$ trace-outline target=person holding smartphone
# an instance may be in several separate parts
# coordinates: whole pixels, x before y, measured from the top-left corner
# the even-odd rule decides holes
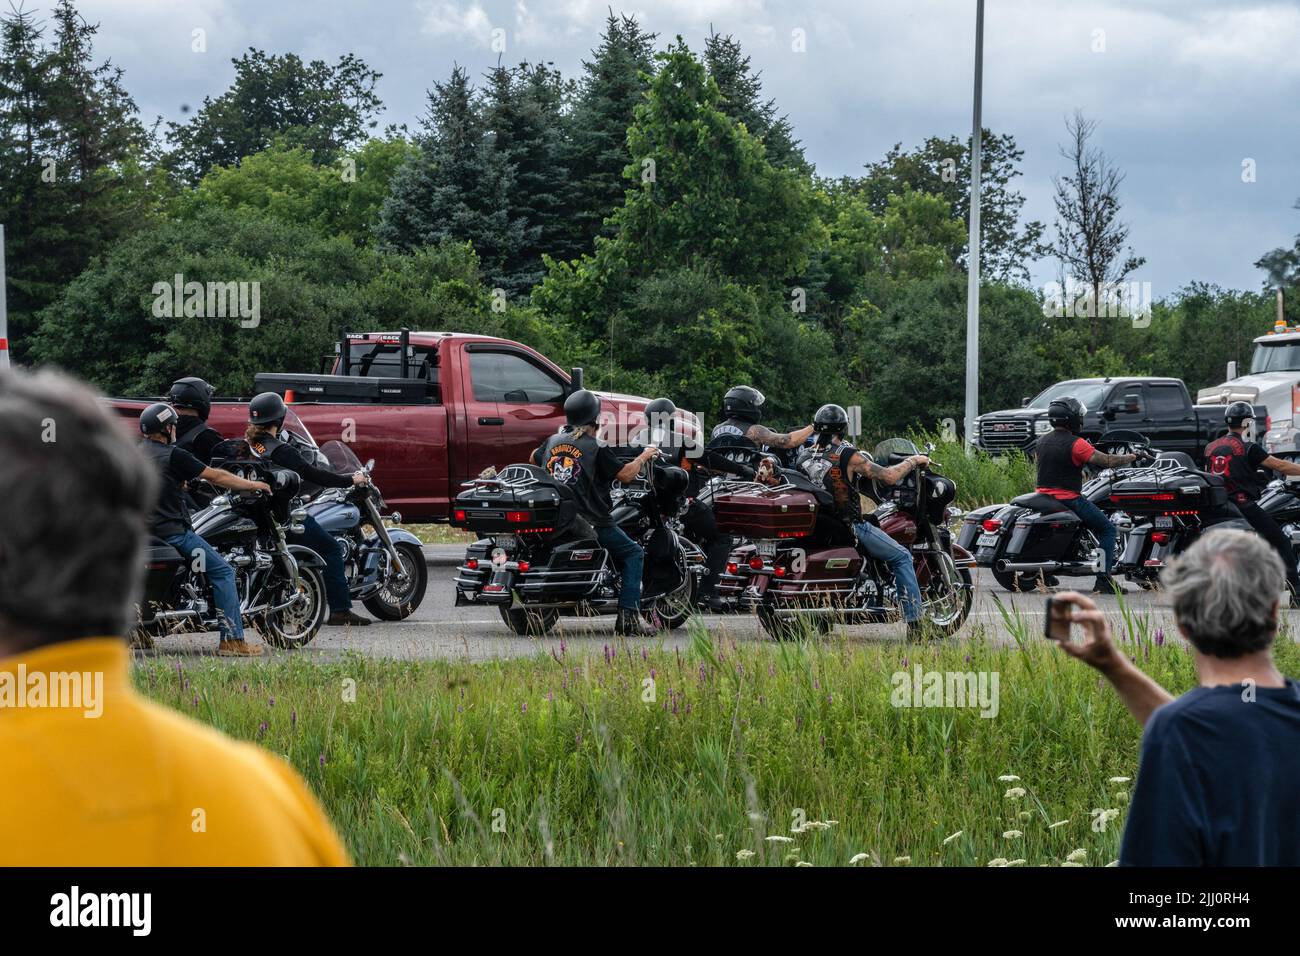
[[[1171,597],[1178,631],[1192,646],[1199,685],[1176,699],[1135,665],[1112,641],[1106,617],[1091,599],[1077,592],[1063,592],[1048,599],[1046,633],[1065,653],[1099,670],[1143,729],[1140,762],[1120,852],[1121,866],[1298,866],[1300,860],[1300,684],[1280,673],[1270,652],[1278,626],[1279,598],[1286,580],[1280,558],[1267,542],[1248,532],[1222,529],[1207,534],[1170,565],[1164,584]],[[1083,640],[1073,641],[1071,627],[1079,626]]]

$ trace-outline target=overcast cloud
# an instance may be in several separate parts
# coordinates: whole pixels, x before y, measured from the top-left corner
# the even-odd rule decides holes
[[[1100,122],[1099,143],[1127,173],[1123,197],[1133,245],[1149,261],[1140,274],[1159,298],[1194,278],[1240,288],[1259,289],[1263,275],[1251,265],[1265,250],[1294,241],[1300,222],[1300,82],[1300,7],[1293,3],[1202,2],[1198,0],[988,0],[986,16],[984,124],[1014,135],[1025,152],[1022,185],[1029,217],[1051,222],[1051,177],[1061,166],[1057,152],[1065,116],[1077,107]],[[599,36],[608,5],[604,0],[371,0],[79,0],[81,13],[101,26],[96,53],[119,64],[144,115],[181,119],[181,108],[223,91],[234,76],[229,60],[250,46],[330,60],[351,51],[385,74],[378,89],[388,108],[384,121],[415,124],[431,80],[444,78],[455,61],[480,75],[497,61],[490,47],[494,28],[506,31],[506,62],[546,60],[573,76]],[[969,134],[975,3],[971,0],[643,0],[613,7],[636,15],[665,42],[678,33],[697,51],[711,27],[740,39],[821,173],[854,174],[898,141],[910,147],[929,134]],[[191,52],[193,29],[207,30],[207,53]],[[1036,282],[1052,278],[1055,267],[1042,262],[1033,270]],[[1242,163],[1255,161],[1256,182],[1242,182]],[[795,30],[806,34],[806,53],[791,49]],[[26,7],[45,12],[50,4],[27,0]]]

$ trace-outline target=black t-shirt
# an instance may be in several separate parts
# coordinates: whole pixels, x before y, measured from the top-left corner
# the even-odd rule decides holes
[[[1242,685],[1199,687],[1154,711],[1144,730],[1137,781],[1129,807],[1120,855],[1122,866],[1300,866],[1300,684],[1288,678],[1284,688],[1249,687]]]
[[[584,434],[575,438],[566,432],[549,437],[543,445],[538,456],[541,465],[557,481],[573,490],[580,513],[595,527],[610,527],[613,523],[611,518],[612,506],[610,487],[624,464],[610,448],[601,445],[594,437]]]
[[[151,519],[150,528],[151,533],[164,539],[182,534],[192,527],[188,508],[183,489],[183,482],[197,479],[207,467],[187,451],[174,445],[166,445],[146,439],[141,444],[146,456],[155,464],[161,480],[158,501]]]

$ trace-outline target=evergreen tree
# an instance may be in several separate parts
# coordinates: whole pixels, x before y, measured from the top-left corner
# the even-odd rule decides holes
[[[435,83],[417,142],[419,149],[395,174],[380,216],[377,237],[385,247],[405,251],[451,239],[471,242],[491,283],[510,292],[522,291],[510,272],[526,242],[526,223],[510,215],[513,176],[505,153],[496,149],[489,135],[481,106],[464,70],[457,65],[446,83]]]
[[[722,112],[741,124],[766,147],[768,161],[774,165],[798,170],[805,173],[812,172],[786,115],[778,115],[775,99],[761,100],[762,87],[760,74],[752,72],[749,57],[743,54],[739,42],[731,36],[711,33],[704,46],[704,62],[709,73],[719,88]]]
[[[573,111],[571,141],[566,162],[573,185],[567,204],[574,241],[579,249],[588,249],[594,236],[611,233],[602,223],[622,203],[626,186],[622,173],[630,157],[626,138],[637,106],[642,101],[655,68],[654,51],[655,34],[643,32],[635,18],[610,13],[600,43],[586,62]]]

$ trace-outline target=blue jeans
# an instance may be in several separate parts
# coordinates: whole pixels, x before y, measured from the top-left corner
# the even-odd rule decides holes
[[[921,620],[922,599],[910,551],[869,521],[863,521],[853,525],[856,538],[862,551],[871,557],[885,562],[893,574],[896,589],[901,600],[904,619],[910,624]]]
[[[620,571],[622,584],[618,600],[620,609],[639,611],[644,555],[644,550],[620,528],[616,526],[596,528],[596,537],[601,546],[610,553]]]
[[[167,542],[178,551],[192,570],[197,552],[202,554],[202,566],[212,591],[215,607],[219,615],[218,629],[222,640],[244,640],[241,612],[233,568],[197,533],[190,529],[182,534],[166,538]]]
[[[317,553],[325,562],[324,581],[331,613],[346,613],[352,608],[352,602],[340,547],[334,537],[324,530],[310,514],[303,522],[304,532],[286,535],[293,543],[304,545]]]
[[[1110,573],[1115,560],[1115,549],[1117,534],[1115,526],[1101,509],[1083,496],[1077,498],[1061,501],[1063,505],[1076,514],[1093,533],[1097,538],[1103,554],[1103,567],[1106,574]]]

